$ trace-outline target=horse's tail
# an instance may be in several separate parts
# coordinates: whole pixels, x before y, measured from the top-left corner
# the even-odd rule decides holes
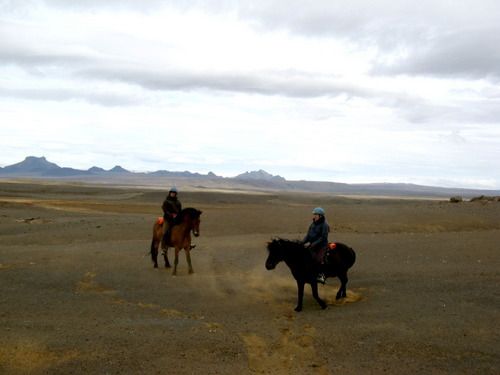
[[[159,227],[163,226],[164,221],[163,217],[158,217],[153,227],[153,234],[149,252],[151,255],[154,262],[154,257],[158,255],[158,246],[155,244],[160,241],[161,241],[161,237],[159,241],[157,238],[157,232],[159,228]]]
[[[349,248],[349,257],[346,259],[348,260],[347,263],[348,268],[351,268],[354,264],[356,260],[356,255],[355,251],[351,248]]]
[[[151,248],[148,252],[153,256],[154,252],[158,253],[158,249],[155,245],[155,242],[161,241],[161,237],[158,233],[161,227],[162,228],[163,228],[163,224],[166,220],[164,218],[160,216],[155,222],[153,226],[153,238],[151,241]]]
[[[151,242],[150,251],[149,253],[152,255],[153,255],[154,251],[157,251],[155,247],[155,239],[153,238]]]

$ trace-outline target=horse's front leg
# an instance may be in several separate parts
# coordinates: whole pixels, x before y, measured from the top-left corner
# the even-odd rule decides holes
[[[315,300],[318,302],[322,309],[328,308],[327,307],[327,305],[324,300],[323,300],[319,297],[318,290],[318,283],[313,281],[311,284],[312,293]]]
[[[297,307],[296,305],[295,311],[298,312],[302,311],[303,302],[304,286],[305,285],[304,281],[301,281],[297,280],[298,296]]]
[[[162,253],[164,258],[165,264],[165,268],[170,268],[171,266],[168,259],[168,247],[164,249],[163,248]]]
[[[172,274],[174,275],[178,274],[177,273],[178,257],[180,249],[176,247],[175,248],[175,253],[174,264],[174,268]]]
[[[194,272],[191,261],[189,245],[188,247],[184,249],[186,254],[186,259],[188,264],[189,274],[193,274]]]

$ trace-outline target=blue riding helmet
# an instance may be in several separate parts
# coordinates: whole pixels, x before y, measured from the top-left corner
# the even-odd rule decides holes
[[[313,209],[312,213],[315,214],[324,216],[325,214],[325,213],[324,209],[320,207],[317,207]]]

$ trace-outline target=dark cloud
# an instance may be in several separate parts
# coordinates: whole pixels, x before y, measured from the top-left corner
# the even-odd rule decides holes
[[[437,36],[424,45],[416,46],[408,46],[408,55],[390,65],[379,65],[374,68],[373,72],[377,74],[396,74],[419,75],[450,77],[459,77],[475,79],[492,77],[496,79],[500,78],[500,35],[500,25],[499,27],[477,30],[462,30],[444,35]]]
[[[240,16],[265,29],[285,29],[292,33],[313,37],[328,37],[344,39],[357,48],[375,48],[379,51],[380,61],[389,60],[405,51],[406,57],[388,65],[380,62],[373,69],[372,74],[399,74],[445,76],[472,78],[500,77],[500,29],[498,18],[500,11],[500,2],[493,0],[483,0],[479,1],[467,0],[456,2],[421,0],[417,2],[404,0],[400,1],[384,0],[377,1],[353,0],[348,2],[340,1],[319,0],[307,4],[299,0],[287,1],[261,1],[239,6]]]
[[[0,65],[5,65],[9,64],[24,67],[31,67],[52,65],[61,66],[75,66],[76,64],[87,63],[94,60],[88,57],[80,55],[60,53],[40,52],[35,50],[16,48],[11,48],[0,43]]]
[[[500,2],[496,0],[465,0],[458,2],[423,0],[417,2],[406,0],[397,1],[389,0],[353,0],[347,1],[317,0],[307,3],[301,0],[256,0],[252,1],[222,0],[209,1],[193,0],[164,1],[158,0],[135,1],[131,0],[93,0],[77,1],[55,0],[32,0],[20,2],[11,0],[2,0],[0,4],[0,10],[12,12],[17,9],[43,4],[48,7],[79,11],[122,10],[153,12],[163,8],[174,8],[181,12],[197,9],[207,13],[219,14],[224,13],[237,14],[240,20],[259,30],[285,30],[290,33],[307,37],[320,37],[344,39],[357,49],[376,48],[379,52],[380,59],[373,68],[372,74],[395,75],[399,74],[443,76],[474,78],[500,77],[500,27],[498,21]],[[54,61],[71,63],[77,61],[77,56],[42,53],[13,56],[9,56],[0,46],[0,60],[27,64],[33,62],[47,63]],[[394,56],[405,56],[395,60]],[[383,62],[390,60],[391,64]]]
[[[14,65],[26,68],[33,68],[39,66],[55,65],[56,66],[73,66],[95,60],[91,57],[75,52],[68,52],[68,46],[55,43],[49,45],[40,43],[46,32],[45,27],[26,26],[21,21],[15,22],[8,22],[0,19],[0,65]]]
[[[67,9],[112,9],[151,10],[167,6],[186,10],[196,7],[207,12],[234,12],[244,21],[257,28],[269,30],[284,29],[291,33],[308,37],[343,38],[351,42],[354,48],[376,46],[380,58],[372,71],[372,75],[424,75],[473,78],[500,78],[500,27],[493,23],[500,11],[500,3],[483,0],[468,9],[472,2],[466,1],[451,6],[448,2],[424,0],[417,2],[384,0],[375,2],[358,0],[344,1],[318,0],[307,4],[300,0],[274,1],[257,0],[250,2],[223,0],[207,2],[188,0],[169,2],[154,0],[140,2],[125,0],[67,2],[63,0],[30,1],[22,2],[0,0],[0,10],[21,8],[36,4]],[[475,116],[482,122],[496,121],[496,100],[480,101],[479,106],[484,112],[475,112],[454,104],[443,106],[429,104],[426,100],[399,92],[388,92],[384,88],[372,89],[331,76],[290,71],[234,73],[230,72],[137,69],[129,67],[132,62],[117,61],[111,56],[92,54],[93,45],[86,46],[77,53],[74,46],[51,44],[52,50],[37,47],[36,29],[27,32],[28,38],[19,41],[14,37],[23,27],[23,23],[9,24],[0,20],[0,64],[18,66],[31,73],[74,77],[104,82],[113,81],[136,85],[148,90],[177,91],[207,90],[304,98],[341,96],[365,98],[395,109],[413,122],[422,122],[451,113],[461,114],[450,116],[458,118],[468,111],[462,118],[469,119]],[[37,98],[77,98],[106,105],[133,104],[136,99],[105,94],[101,97],[63,89],[53,91],[5,90],[3,95]],[[387,58],[397,54],[405,50],[404,59]],[[393,60],[390,65],[381,61]],[[120,39],[117,44],[128,42]]]
[[[28,100],[49,101],[55,101],[60,102],[76,100],[98,105],[111,107],[116,106],[127,106],[140,104],[143,101],[138,98],[107,92],[87,92],[74,89],[54,88],[56,89],[18,89],[0,88],[0,98],[11,98]]]
[[[469,100],[447,100],[445,104],[432,101],[425,98],[394,94],[392,97],[390,96],[381,97],[376,103],[390,108],[401,117],[414,124],[434,126],[437,124],[442,128],[446,128],[453,127],[457,124],[500,124],[500,99],[477,98]]]
[[[219,73],[209,71],[196,73],[191,71],[160,71],[114,68],[106,68],[85,69],[77,72],[78,77],[88,79],[96,79],[122,82],[137,85],[143,88],[151,90],[177,91],[210,90],[229,92],[309,98],[313,97],[345,95],[350,96],[372,97],[378,94],[372,90],[363,88],[334,78],[295,72],[281,72],[233,73],[229,72]]]

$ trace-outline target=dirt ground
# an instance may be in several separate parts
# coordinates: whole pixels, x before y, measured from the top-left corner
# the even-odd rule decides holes
[[[154,269],[148,254],[153,221],[160,214],[164,191],[70,185],[0,182],[0,374],[459,374],[500,374],[500,305],[499,282],[500,202],[466,202],[454,204],[435,200],[346,198],[315,194],[192,192],[180,192],[182,204],[202,210],[201,234],[192,253],[195,274],[188,275],[185,257],[181,254],[178,276],[172,276],[169,268]],[[332,229],[330,239],[347,243],[357,251],[357,262],[349,272],[348,298],[335,302],[338,280],[332,278],[319,290],[330,306],[322,311],[306,288],[303,312],[295,313],[296,285],[285,263],[270,271],[265,270],[266,242],[277,236],[292,239],[302,238],[309,224],[311,208],[324,206]]]

